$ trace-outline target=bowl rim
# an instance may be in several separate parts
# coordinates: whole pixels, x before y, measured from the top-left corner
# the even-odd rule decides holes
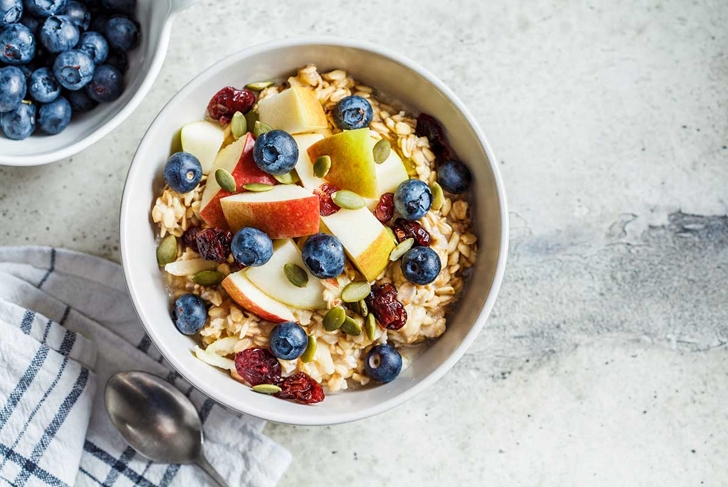
[[[0,154],[0,165],[19,167],[27,167],[38,166],[53,163],[72,156],[84,150],[97,142],[119,126],[123,122],[136,110],[150,90],[162,67],[168,48],[171,30],[175,17],[182,10],[176,10],[168,7],[168,11],[158,45],[155,50],[149,68],[137,90],[120,111],[105,123],[97,127],[87,136],[59,150],[37,155],[32,154],[26,155],[10,155]]]
[[[389,410],[406,402],[443,377],[461,358],[479,334],[492,310],[501,287],[507,258],[509,233],[508,212],[505,189],[494,152],[474,118],[459,98],[440,80],[430,72],[415,62],[391,50],[369,42],[345,38],[322,36],[303,36],[269,41],[250,46],[225,57],[204,70],[192,79],[167,102],[146,131],[132,160],[123,189],[120,216],[120,240],[121,260],[125,278],[135,310],[147,333],[162,355],[173,368],[193,386],[215,401],[236,411],[269,421],[286,424],[306,426],[319,426],[340,424],[368,418]],[[167,347],[141,312],[141,303],[130,276],[129,263],[132,257],[128,252],[128,234],[124,223],[128,216],[130,205],[127,187],[136,177],[137,169],[143,165],[136,159],[155,123],[178,96],[186,94],[197,79],[214,71],[218,71],[247,57],[279,49],[306,45],[324,45],[343,48],[352,48],[371,52],[395,62],[423,77],[444,95],[464,117],[473,130],[485,151],[494,176],[494,181],[498,194],[501,235],[497,260],[491,288],[474,324],[449,357],[432,372],[406,391],[368,408],[355,412],[334,414],[324,417],[298,418],[294,415],[253,407],[238,407],[228,404],[219,398],[215,390],[186,370],[173,351]]]

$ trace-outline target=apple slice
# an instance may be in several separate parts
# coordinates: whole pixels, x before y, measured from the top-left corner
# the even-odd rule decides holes
[[[177,261],[166,264],[165,271],[170,274],[176,276],[189,276],[205,270],[211,270],[217,268],[217,263],[213,261],[209,261],[202,259],[189,259],[191,260]]]
[[[315,176],[313,172],[313,161],[308,157],[307,149],[324,138],[322,134],[306,134],[304,135],[294,135],[293,137],[297,144],[299,149],[299,157],[295,169],[304,187],[312,191],[327,182],[326,180]]]
[[[227,229],[227,224],[220,203],[220,199],[233,194],[221,189],[214,176],[214,172],[221,168],[226,170],[232,174],[236,182],[237,187],[241,192],[243,184],[258,183],[274,185],[276,181],[273,177],[261,171],[255,163],[252,154],[255,142],[252,134],[248,133],[247,135],[222,149],[215,159],[202,196],[200,215],[210,226]]]
[[[253,227],[265,232],[272,239],[289,238],[310,235],[318,232],[319,224],[319,198],[308,190],[296,185],[287,184],[275,186],[272,190],[263,192],[248,192],[222,198],[220,202],[226,221],[231,231],[236,232],[244,227]]]
[[[245,309],[255,314],[264,320],[277,323],[296,320],[291,310],[284,304],[270,297],[260,290],[249,281],[245,275],[245,271],[239,271],[228,276],[222,281],[222,285],[230,297],[238,304]]]
[[[389,262],[389,256],[395,245],[385,228],[367,208],[363,208],[355,210],[342,209],[336,213],[329,216],[321,216],[322,221],[329,231],[340,240],[349,258],[368,281],[373,281],[385,270]]]
[[[391,150],[389,157],[382,163],[376,165],[376,172],[377,184],[379,196],[385,193],[394,193],[399,185],[404,181],[410,178],[402,160],[395,150]]]
[[[304,87],[292,87],[278,94],[260,101],[258,105],[259,120],[275,129],[283,130],[291,134],[298,134],[328,128],[328,122],[322,106],[312,89]]]
[[[292,239],[284,239],[274,242],[274,251],[270,260],[262,266],[248,268],[245,272],[246,277],[257,287],[271,297],[290,306],[301,309],[313,310],[326,308],[326,304],[322,297],[324,289],[319,279],[309,273],[303,262],[300,251]],[[302,268],[308,275],[308,284],[302,288],[294,286],[285,275],[284,266],[290,263],[295,264]]]
[[[187,152],[195,156],[199,161],[202,167],[203,174],[208,174],[219,151],[225,139],[224,130],[219,124],[204,120],[185,124],[181,130],[181,142],[183,151]]]
[[[319,141],[308,148],[308,155],[311,162],[315,162],[320,156],[327,155],[331,157],[331,168],[326,176],[327,180],[339,188],[352,191],[365,198],[378,198],[376,167],[373,157],[372,148],[372,139],[367,128],[357,130],[345,131]]]

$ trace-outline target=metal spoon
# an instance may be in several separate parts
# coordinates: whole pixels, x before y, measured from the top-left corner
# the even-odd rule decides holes
[[[167,464],[195,464],[221,487],[229,487],[225,480],[217,473],[205,458],[202,451],[203,439],[201,420],[192,402],[177,389],[163,379],[145,372],[132,371],[119,373],[111,377],[105,387],[105,405],[112,422],[127,442],[143,456],[155,462]]]

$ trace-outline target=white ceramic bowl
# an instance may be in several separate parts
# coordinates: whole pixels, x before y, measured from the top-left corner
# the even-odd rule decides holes
[[[127,282],[135,307],[150,337],[171,365],[193,385],[218,402],[235,410],[275,422],[303,425],[327,425],[357,420],[383,412],[404,402],[443,376],[467,350],[484,324],[493,306],[501,284],[506,259],[508,226],[505,193],[494,154],[473,118],[453,93],[440,81],[421,67],[404,57],[376,46],[351,40],[328,38],[298,38],[268,43],[249,48],[220,61],[195,78],[170,101],[157,117],[142,140],[128,174],[121,209],[121,254]],[[245,386],[232,380],[229,375],[196,359],[191,352],[194,341],[178,332],[170,318],[170,303],[155,256],[155,227],[150,220],[150,209],[163,184],[163,167],[170,153],[170,148],[182,125],[203,118],[209,98],[226,85],[240,86],[253,81],[287,77],[305,63],[315,63],[323,71],[341,67],[367,84],[397,99],[414,110],[433,114],[442,122],[459,157],[468,164],[474,174],[474,223],[480,238],[478,257],[472,278],[457,310],[449,319],[447,331],[391,383],[328,395],[324,402],[314,406],[305,406],[255,393]]]
[[[139,105],[151,87],[161,68],[167,51],[172,23],[178,13],[193,4],[195,0],[138,0],[136,18],[141,23],[142,33],[140,46],[129,53],[129,69],[126,75],[126,88],[121,97],[112,103],[100,105],[90,112],[74,117],[70,125],[61,133],[53,136],[35,135],[22,141],[10,140],[0,135],[0,164],[11,166],[30,166],[46,164],[72,156],[95,143],[122,123]]]

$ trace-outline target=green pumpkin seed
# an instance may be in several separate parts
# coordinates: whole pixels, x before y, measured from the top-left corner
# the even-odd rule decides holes
[[[366,318],[367,317],[369,313],[368,311],[368,307],[365,301],[366,300],[360,300],[358,304],[359,308],[359,314]]]
[[[245,114],[247,128],[248,132],[253,132],[255,124],[258,120],[258,114],[255,110],[251,110]]]
[[[178,251],[176,237],[170,234],[165,237],[159,244],[156,253],[157,260],[160,267],[162,267],[176,260]]]
[[[300,358],[303,363],[307,363],[311,361],[314,357],[317,349],[317,341],[315,336],[309,334],[308,339],[308,343],[306,349]]]
[[[340,190],[332,194],[332,199],[336,205],[340,207],[345,209],[354,210],[362,208],[365,206],[365,202],[363,198],[357,194],[351,191],[345,190]]]
[[[369,314],[366,318],[365,323],[365,331],[366,335],[369,340],[374,340],[375,333],[376,329],[376,320],[373,314]]]
[[[434,180],[430,187],[433,197],[431,208],[433,210],[439,210],[442,206],[444,202],[444,195],[442,187]]]
[[[254,126],[253,133],[256,139],[262,134],[265,133],[269,132],[273,130],[268,124],[261,122],[258,120],[259,121],[255,121]]]
[[[369,296],[371,289],[369,283],[362,281],[356,281],[350,283],[344,288],[342,292],[341,297],[344,302],[351,303],[358,302]]]
[[[346,312],[344,308],[340,306],[338,306],[328,311],[324,317],[323,322],[324,329],[329,332],[334,331],[340,328],[344,322],[346,318]]]
[[[411,249],[414,243],[414,238],[409,238],[404,240],[395,247],[390,254],[389,259],[393,262],[397,260],[402,257],[405,253]]]
[[[248,191],[255,192],[266,192],[271,190],[275,187],[272,185],[257,183],[251,183],[243,185],[243,188]]]
[[[341,326],[341,330],[348,335],[357,336],[361,334],[362,328],[360,324],[355,320],[351,317],[347,316]]]
[[[391,152],[391,143],[386,139],[381,139],[374,145],[373,150],[373,156],[375,163],[380,164],[384,163],[389,157]]]
[[[203,286],[211,286],[219,284],[226,277],[221,273],[216,271],[210,270],[201,271],[192,276],[191,280],[196,284]]]
[[[329,155],[325,155],[318,158],[315,162],[313,166],[313,170],[314,174],[317,178],[324,178],[328,173],[331,167],[331,159]]]
[[[237,140],[244,136],[247,132],[247,121],[244,114],[238,111],[233,116],[231,122],[231,132],[235,140]]]
[[[230,172],[222,168],[220,168],[215,171],[215,178],[220,187],[224,190],[231,193],[235,193],[237,189],[236,181]]]
[[[385,229],[390,236],[396,245],[398,242],[393,230],[390,227],[386,226],[385,225]]]
[[[284,184],[296,184],[300,179],[295,169],[294,169],[289,172],[282,175],[272,175],[279,183]]]
[[[307,286],[309,280],[307,272],[299,266],[293,263],[289,263],[284,265],[284,272],[288,280],[295,286],[299,288],[303,288]]]
[[[275,394],[281,392],[281,388],[273,384],[259,384],[252,387],[252,390],[258,393],[267,394]]]
[[[359,304],[359,302],[354,302],[352,303],[346,303],[346,307],[352,312],[357,314],[361,314],[361,310]]]
[[[274,85],[273,81],[263,81],[261,82],[255,82],[247,84],[245,87],[253,91],[261,91],[268,87]]]

